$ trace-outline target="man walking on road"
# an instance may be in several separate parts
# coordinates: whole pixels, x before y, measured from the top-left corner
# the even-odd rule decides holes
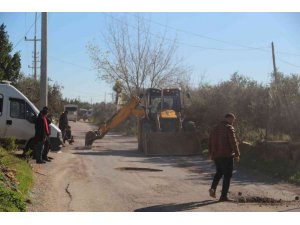
[[[216,126],[212,130],[209,137],[209,156],[214,162],[216,166],[216,173],[213,180],[209,193],[211,197],[216,198],[216,190],[219,182],[223,175],[222,193],[219,201],[228,201],[232,200],[227,197],[228,193],[233,170],[234,158],[237,162],[239,161],[240,153],[234,130],[233,123],[235,120],[235,115],[231,113],[225,114],[225,119]]]

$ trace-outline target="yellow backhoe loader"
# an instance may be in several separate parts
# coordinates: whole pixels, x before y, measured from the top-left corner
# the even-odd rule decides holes
[[[103,138],[107,132],[116,127],[124,121],[131,115],[138,117],[138,149],[148,155],[189,155],[200,154],[201,150],[200,139],[196,130],[193,122],[189,121],[184,121],[182,114],[182,103],[181,92],[179,88],[165,89],[148,88],[141,98],[134,96],[131,98],[128,104],[124,106],[111,117],[104,125],[100,126],[98,130],[87,132],[85,139],[85,145],[90,147],[95,140]]]

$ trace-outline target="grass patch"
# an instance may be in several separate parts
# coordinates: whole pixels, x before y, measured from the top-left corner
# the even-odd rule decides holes
[[[10,150],[7,151],[6,149],[0,148],[0,169],[1,167],[0,174],[0,211],[11,212],[26,211],[26,200],[33,183],[32,170],[30,166],[26,160],[18,158],[10,152]]]
[[[289,182],[300,185],[300,168],[299,171],[298,171],[289,177]]]
[[[26,210],[26,205],[24,199],[24,197],[19,193],[4,187],[0,185],[0,211],[3,212],[25,212]]]
[[[17,148],[16,139],[13,137],[6,137],[8,138],[4,138],[3,141],[2,145],[4,149],[8,150],[6,151],[10,151],[12,152],[17,150]]]
[[[209,156],[209,152],[208,149],[204,149],[202,152],[202,154],[204,157],[208,157]]]

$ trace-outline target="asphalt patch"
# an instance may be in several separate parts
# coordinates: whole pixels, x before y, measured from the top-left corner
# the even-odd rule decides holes
[[[286,207],[289,207],[291,205],[295,205],[299,206],[299,201],[297,200],[285,200],[272,198],[268,197],[258,196],[242,196],[240,192],[238,195],[239,196],[231,196],[233,199],[233,203],[244,204],[259,204],[260,206],[262,205],[281,206],[286,205]]]
[[[246,197],[240,196],[234,201],[237,201],[239,203],[251,203],[268,204],[282,204],[287,202],[281,199],[277,199],[265,197],[251,196]]]

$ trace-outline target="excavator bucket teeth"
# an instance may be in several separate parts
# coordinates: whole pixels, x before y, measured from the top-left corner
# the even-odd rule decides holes
[[[94,131],[90,131],[86,133],[85,140],[85,146],[91,146],[93,144],[94,140],[98,139],[97,138],[97,136],[95,132]]]
[[[147,133],[143,135],[143,150],[145,154],[150,156],[153,155],[179,155],[177,156],[184,155],[196,155],[201,153],[201,148],[199,135],[195,132],[159,132]]]

